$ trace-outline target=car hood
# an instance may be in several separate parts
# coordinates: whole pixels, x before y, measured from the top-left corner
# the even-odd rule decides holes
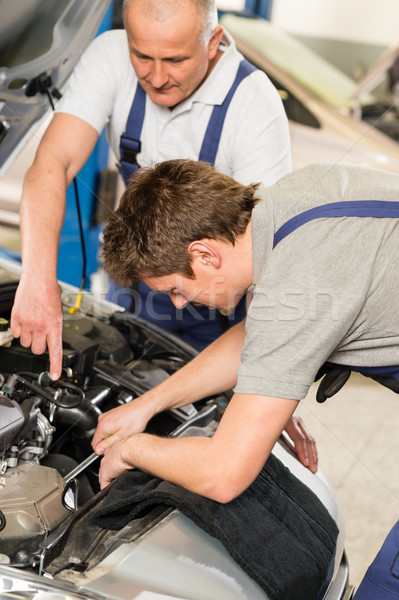
[[[0,0],[0,175],[1,177],[39,125],[51,108],[47,88],[51,94],[54,89],[61,90],[84,49],[95,35],[106,11],[110,4],[110,0],[92,0],[86,3],[79,0],[57,0],[57,2],[43,2],[39,0],[30,0],[21,12],[21,4],[12,0]]]

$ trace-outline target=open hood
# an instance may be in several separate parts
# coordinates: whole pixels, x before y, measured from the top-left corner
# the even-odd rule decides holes
[[[53,90],[61,90],[77,62],[82,52],[94,37],[111,0],[91,0],[87,3],[80,0],[30,0],[22,5],[14,0],[0,0],[0,175],[1,177],[51,108],[48,92],[56,99],[57,93]]]

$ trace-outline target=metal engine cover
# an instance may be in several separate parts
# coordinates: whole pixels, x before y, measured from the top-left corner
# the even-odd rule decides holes
[[[0,390],[0,456],[9,449],[13,442],[15,437],[22,427],[24,423],[24,415],[22,410],[16,402],[2,394]]]
[[[20,462],[17,467],[8,469],[0,478],[0,503],[2,526],[0,533],[0,553],[9,556],[12,562],[17,551],[24,551],[30,553],[36,551],[41,540],[63,522],[70,513],[62,504],[62,496],[65,485],[63,477],[54,469],[30,462]]]

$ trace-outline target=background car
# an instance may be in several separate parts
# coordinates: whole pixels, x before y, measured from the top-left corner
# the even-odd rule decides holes
[[[279,91],[289,120],[293,162],[294,169],[316,161],[348,162],[399,172],[398,147],[399,133],[399,114],[396,104],[387,104],[371,94],[369,87],[363,83],[359,85],[351,78],[292,36],[280,30],[268,21],[229,14],[221,16],[221,23],[232,35],[240,52],[255,65],[266,73]],[[380,83],[382,77],[393,64],[387,61],[379,72],[379,76],[373,84]]]

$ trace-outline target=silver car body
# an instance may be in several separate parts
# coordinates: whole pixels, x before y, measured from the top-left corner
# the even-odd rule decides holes
[[[92,501],[97,501],[95,497],[76,512],[69,513],[53,499],[50,516],[57,525],[45,535],[40,534],[35,568],[23,569],[7,566],[7,547],[12,554],[4,532],[0,534],[0,600],[14,598],[53,600],[63,597],[73,600],[79,598],[126,600],[170,600],[174,599],[197,600],[264,600],[265,593],[234,561],[219,541],[203,531],[177,510],[167,509],[150,514],[146,521],[139,520],[130,523],[120,531],[108,532],[106,546],[94,561],[91,557],[82,569],[72,567],[79,563],[78,552],[70,541],[76,531],[83,527]],[[344,550],[345,528],[342,510],[332,485],[321,469],[314,475],[300,463],[283,441],[279,441],[273,451],[286,467],[316,494],[337,523],[339,530],[334,569],[329,589],[323,600],[342,600],[348,588],[348,568]],[[15,526],[23,537],[29,538],[36,531],[28,524],[35,521],[27,512],[32,508],[33,490],[23,484],[29,469],[35,469],[35,487],[40,490],[41,470],[49,467],[21,460],[17,471],[11,470],[12,488],[7,487],[7,476],[0,488],[0,505],[15,521]],[[83,297],[79,318],[87,314],[93,318],[96,314],[103,320],[121,308],[87,293]],[[0,270],[3,280],[18,281],[20,266],[13,262],[2,259],[0,263]],[[77,289],[60,283],[65,310],[74,305]],[[197,415],[192,405],[186,412],[180,431],[187,434],[195,423]],[[168,338],[187,355],[187,345],[177,341],[169,334],[162,333],[163,339]],[[88,544],[91,553],[102,544],[100,540]],[[211,418],[208,423],[203,425],[204,429],[218,427]],[[148,331],[158,336],[156,327],[146,325]],[[50,514],[49,504],[42,506],[43,515]],[[55,562],[47,558],[57,548]],[[0,389],[0,404],[5,400]],[[57,475],[57,484],[64,486]],[[134,325],[140,328],[140,319]],[[19,514],[18,505],[24,508]],[[138,358],[135,369],[141,363]]]
[[[280,30],[268,21],[227,14],[221,18],[221,23],[232,35],[240,52],[268,75],[275,84],[283,100],[289,120],[292,149],[293,167],[298,168],[317,161],[348,162],[391,171],[399,172],[399,144],[372,125],[355,116],[354,105],[360,103],[369,104],[375,101],[368,88],[358,94],[358,84],[345,74],[292,36]],[[385,69],[390,67],[385,62]]]

